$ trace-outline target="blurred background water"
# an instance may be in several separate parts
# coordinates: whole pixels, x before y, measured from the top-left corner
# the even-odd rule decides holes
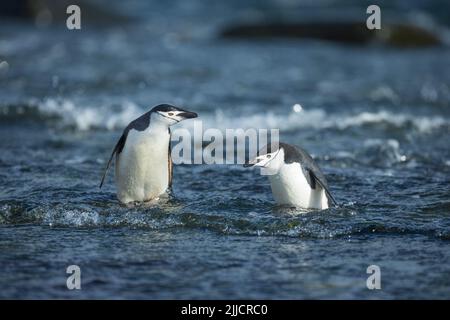
[[[379,1],[382,13],[382,29],[391,27],[391,36],[399,23],[413,28],[398,38],[373,38],[368,29],[361,40],[350,23],[365,25],[367,2],[270,0],[260,1],[98,1],[80,2],[82,30],[66,29],[66,1],[19,1],[1,5],[0,24],[0,288],[0,298],[126,298],[149,299],[171,298],[366,299],[393,298],[450,298],[450,149],[450,96],[449,3],[445,1]],[[282,140],[305,147],[322,167],[340,207],[322,211],[303,212],[274,206],[267,178],[237,165],[179,165],[174,168],[174,198],[155,207],[125,208],[116,199],[112,173],[102,191],[97,187],[106,161],[123,128],[136,117],[163,101],[198,112],[205,128],[280,128]],[[66,287],[66,266],[77,263],[82,269],[82,291],[69,291]],[[382,290],[366,289],[366,268],[373,263],[381,267]],[[329,23],[324,34],[308,35],[311,23]],[[344,24],[344,32],[331,42],[322,39]],[[278,25],[284,28],[302,36],[284,36]],[[257,36],[245,34],[245,25],[256,29]],[[192,122],[181,125],[192,131]]]

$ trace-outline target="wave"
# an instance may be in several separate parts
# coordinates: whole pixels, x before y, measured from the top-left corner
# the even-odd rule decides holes
[[[213,111],[205,112],[200,118],[204,129],[213,128],[224,130],[228,128],[281,128],[285,131],[310,128],[317,129],[330,129],[343,130],[354,127],[360,127],[376,125],[383,125],[392,128],[403,129],[403,128],[415,130],[421,133],[426,133],[443,128],[450,128],[450,119],[439,116],[428,116],[399,113],[383,110],[372,112],[360,112],[344,114],[328,113],[322,109],[313,109],[307,110],[303,109],[299,112],[292,111],[276,113],[272,111],[266,112],[262,111],[249,113],[243,112],[237,116],[228,116],[220,108]],[[111,130],[124,128],[131,121],[147,111],[130,101],[125,101],[117,105],[98,105],[94,106],[78,105],[71,100],[50,98],[40,102],[32,101],[25,105],[11,105],[0,107],[0,113],[3,119],[15,119],[56,120],[57,125],[83,131],[94,129],[102,129]],[[181,128],[193,129],[193,121],[181,122]]]
[[[389,111],[363,112],[345,115],[327,114],[323,109],[312,109],[286,114],[278,114],[271,112],[242,117],[239,120],[225,117],[222,111],[217,111],[213,118],[213,122],[222,127],[232,128],[233,124],[243,128],[257,127],[262,128],[282,128],[285,130],[290,130],[306,128],[323,129],[333,129],[344,130],[353,127],[357,127],[378,124],[385,124],[394,127],[399,128],[411,126],[420,132],[429,132],[435,129],[450,125],[450,120],[439,116],[415,116],[397,113],[393,113]]]
[[[31,223],[50,227],[103,228],[127,228],[151,230],[186,229],[206,230],[225,235],[278,236],[311,239],[326,239],[345,238],[378,234],[404,235],[409,234],[419,234],[446,240],[450,239],[450,233],[447,228],[438,227],[434,224],[418,223],[414,227],[409,219],[401,219],[380,221],[380,216],[369,218],[364,214],[363,209],[351,204],[319,212],[315,211],[300,211],[293,209],[274,207],[263,212],[257,209],[250,212],[219,214],[221,213],[197,213],[185,206],[175,203],[150,207],[128,208],[112,203],[102,208],[85,205],[69,205],[65,204],[43,205],[33,208],[27,208],[17,203],[7,203],[0,206],[0,225]]]
[[[117,106],[112,107],[109,105],[84,106],[76,105],[73,101],[65,99],[47,99],[40,102],[36,100],[32,100],[23,105],[9,105],[0,107],[0,113],[4,119],[10,118],[15,119],[55,120],[58,125],[64,127],[72,127],[78,130],[83,131],[100,128],[111,130],[118,128],[124,128],[128,123],[142,114],[143,110],[135,104],[127,101],[123,102]]]

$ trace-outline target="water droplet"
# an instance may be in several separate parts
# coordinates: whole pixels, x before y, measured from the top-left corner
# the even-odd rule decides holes
[[[294,104],[292,108],[294,112],[298,113],[302,111],[303,109],[303,107],[299,104]]]

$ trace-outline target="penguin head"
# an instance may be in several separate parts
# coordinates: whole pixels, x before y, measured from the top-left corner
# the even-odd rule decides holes
[[[197,113],[188,111],[172,105],[166,104],[161,104],[154,107],[151,111],[152,117],[158,118],[158,120],[163,122],[170,126],[186,119],[195,118],[198,116]]]
[[[277,146],[276,148],[272,148],[270,144],[264,147],[259,151],[257,156],[244,164],[244,167],[259,167],[269,169],[274,172],[278,171],[284,163],[284,150],[282,146]]]

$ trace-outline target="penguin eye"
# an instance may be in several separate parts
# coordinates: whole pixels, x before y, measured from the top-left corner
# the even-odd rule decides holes
[[[271,155],[269,154],[268,153],[267,158],[271,158]]]
[[[169,116],[173,116],[175,114],[173,112],[169,112],[168,114]]]

